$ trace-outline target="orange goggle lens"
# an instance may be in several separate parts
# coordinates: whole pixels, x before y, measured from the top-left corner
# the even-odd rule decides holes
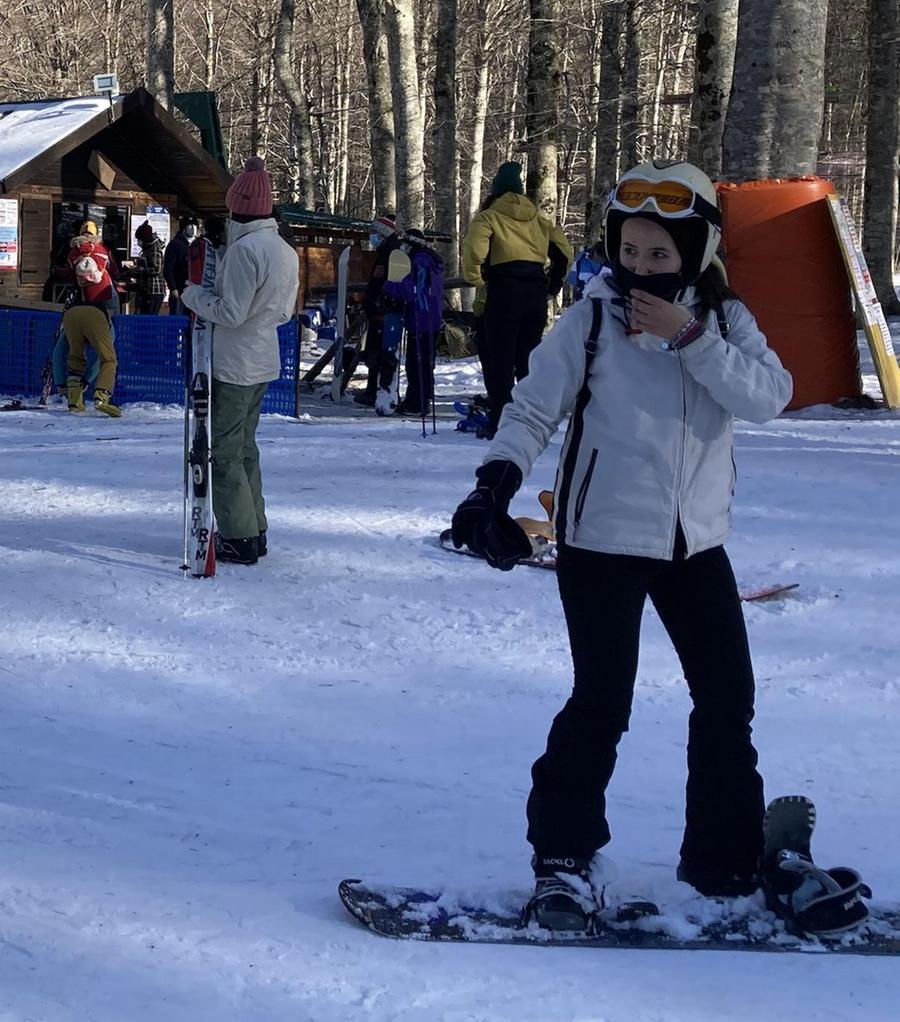
[[[652,182],[639,179],[629,179],[620,183],[616,189],[614,199],[620,206],[636,210],[652,199],[661,213],[672,214],[688,212],[694,207],[695,193],[687,186],[676,181]]]

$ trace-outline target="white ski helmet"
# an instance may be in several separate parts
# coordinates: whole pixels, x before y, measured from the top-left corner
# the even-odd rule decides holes
[[[622,175],[609,195],[604,212],[604,241],[608,262],[614,267],[618,264],[622,221],[628,217],[640,215],[650,218],[671,232],[677,243],[682,241],[679,225],[689,221],[701,221],[705,229],[699,233],[699,243],[686,252],[680,242],[678,247],[683,261],[682,273],[686,284],[692,284],[709,266],[719,247],[721,239],[721,218],[715,188],[707,175],[697,167],[687,162],[654,160],[636,166]]]

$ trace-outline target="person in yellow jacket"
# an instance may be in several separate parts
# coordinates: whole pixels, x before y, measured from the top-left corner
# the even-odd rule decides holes
[[[535,204],[524,195],[521,163],[510,162],[502,164],[492,181],[489,195],[472,221],[463,242],[463,278],[478,289],[487,285],[479,352],[483,368],[485,386],[491,405],[490,428],[482,434],[489,439],[496,430],[503,408],[510,400],[513,384],[527,375],[529,355],[541,340],[546,322],[548,296],[559,292],[573,256],[573,250],[562,231],[547,218],[539,213]]]

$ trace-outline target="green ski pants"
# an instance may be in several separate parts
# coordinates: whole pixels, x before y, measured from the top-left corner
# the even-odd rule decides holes
[[[231,384],[212,379],[212,463],[213,505],[218,531],[223,538],[237,539],[254,537],[267,528],[258,450],[255,438],[262,403],[268,384],[245,386]]]

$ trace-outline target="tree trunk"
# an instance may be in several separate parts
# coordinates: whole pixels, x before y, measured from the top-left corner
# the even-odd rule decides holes
[[[168,109],[172,109],[174,101],[175,83],[175,45],[174,0],[147,0],[147,89],[161,105]]]
[[[482,182],[484,174],[484,143],[486,116],[490,91],[490,82],[488,53],[483,46],[477,56],[475,92],[471,114],[472,132],[471,155],[468,178],[468,206],[466,227],[478,211],[481,200]]]
[[[732,83],[737,35],[739,0],[701,0],[695,54],[694,96],[688,159],[702,168],[714,179],[721,176],[723,163],[723,138],[728,98]]]
[[[602,226],[603,210],[608,195],[618,176],[619,168],[619,101],[621,90],[621,63],[620,52],[621,38],[624,21],[624,3],[620,0],[613,0],[604,4],[602,20],[602,37],[601,66],[598,90],[597,119],[594,164],[594,174],[587,230],[588,239],[592,241],[599,238]]]
[[[450,235],[451,241],[441,247],[441,253],[445,260],[447,277],[458,276],[458,232],[459,228],[458,179],[458,152],[456,132],[456,71],[457,49],[457,0],[438,0],[434,89],[433,167],[435,214],[435,228]]]
[[[213,91],[217,72],[217,66],[218,44],[216,28],[216,8],[213,0],[207,0],[202,13],[202,18],[205,34],[204,59],[205,68],[204,77],[204,87],[209,91]]]
[[[869,76],[866,124],[866,163],[864,209],[864,254],[881,303],[887,314],[900,314],[900,307],[893,281],[894,249],[897,228],[898,184],[897,174],[900,155],[900,77],[897,72],[900,52],[900,0],[869,0],[868,15],[868,56]]]
[[[291,122],[295,136],[294,140],[299,167],[300,200],[305,209],[315,210],[315,183],[313,153],[313,143],[308,99],[295,72],[292,54],[296,12],[296,0],[281,0],[279,13],[275,28],[274,51],[274,64],[279,83],[287,99],[291,114]]]
[[[526,124],[528,155],[527,192],[544,215],[553,219],[556,211],[560,73],[559,67],[558,18],[558,0],[529,0],[531,16],[529,43],[528,76],[526,91]]]
[[[395,213],[397,209],[396,170],[396,141],[389,61],[385,0],[356,0],[362,32],[364,61],[367,75],[370,144],[376,214],[387,212]]]
[[[725,122],[723,164],[724,176],[734,181],[815,174],[822,119],[824,92],[824,61],[827,0],[755,0],[740,5],[732,87]]]
[[[623,162],[626,169],[639,163],[640,122],[639,75],[641,59],[641,42],[637,14],[638,0],[625,0],[624,13],[621,84],[622,92],[620,123],[623,151]]]
[[[415,40],[415,26],[413,0],[387,0],[388,38],[397,150],[396,173],[399,223],[404,227],[422,228],[424,224],[424,155]]]

